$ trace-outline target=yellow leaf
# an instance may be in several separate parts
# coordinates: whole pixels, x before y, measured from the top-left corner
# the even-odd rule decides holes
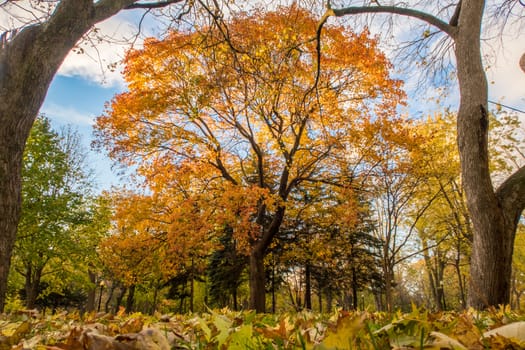
[[[366,324],[365,321],[367,316],[366,312],[359,315],[357,314],[353,316],[342,316],[337,322],[337,326],[335,330],[331,330],[320,345],[315,347],[314,349],[336,349],[340,350],[353,348],[352,343],[360,331],[364,328]]]

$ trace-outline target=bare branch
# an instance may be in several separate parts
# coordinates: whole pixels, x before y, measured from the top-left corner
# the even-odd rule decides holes
[[[511,217],[517,223],[525,207],[525,166],[519,169],[513,174],[496,190],[496,194],[506,215]]]
[[[168,6],[168,5],[182,2],[183,0],[164,0],[166,1],[161,1],[150,3],[134,3],[125,7],[124,9],[153,9],[162,8]]]
[[[428,13],[413,9],[394,6],[356,6],[354,7],[349,7],[337,9],[330,9],[327,11],[337,17],[341,17],[346,15],[370,13],[375,13],[396,14],[419,19],[431,25],[436,27],[453,38],[456,32],[456,28],[436,17]]]
[[[459,15],[461,10],[462,0],[460,0],[457,5],[453,14],[453,15],[450,20],[449,23],[451,26],[455,27],[458,25]]]

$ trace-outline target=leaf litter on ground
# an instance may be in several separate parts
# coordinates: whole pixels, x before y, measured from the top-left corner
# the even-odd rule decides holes
[[[139,313],[126,314],[122,311],[116,314],[91,313],[80,316],[77,312],[42,316],[34,312],[17,313],[10,315],[2,315],[0,319],[0,349],[73,350],[115,350],[226,349],[310,349],[315,350],[370,349],[433,349],[440,350],[525,349],[525,315],[512,311],[508,308],[493,309],[483,312],[472,310],[461,312],[429,312],[424,309],[414,307],[410,313],[384,313],[336,311],[328,316],[308,311],[276,315],[255,313],[250,311],[210,310],[206,313],[182,315],[175,314],[150,316]]]

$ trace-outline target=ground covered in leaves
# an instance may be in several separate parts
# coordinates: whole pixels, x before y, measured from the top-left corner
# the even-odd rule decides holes
[[[412,312],[395,314],[337,311],[331,315],[321,315],[311,312],[289,313],[278,315],[263,315],[250,312],[235,312],[228,310],[212,311],[196,315],[164,315],[146,316],[138,313],[127,315],[122,312],[116,315],[104,314],[86,314],[81,317],[78,313],[61,313],[43,316],[33,312],[22,312],[11,315],[2,315],[0,321],[0,349],[46,349],[51,350],[102,349],[106,350],[145,349],[159,350],[180,349],[314,349],[318,350],[335,349],[525,349],[525,316],[506,309],[493,310],[481,313],[472,310],[463,312],[429,313],[423,310],[414,308]]]

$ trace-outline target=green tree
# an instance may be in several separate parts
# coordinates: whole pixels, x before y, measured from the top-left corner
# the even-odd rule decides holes
[[[213,303],[220,307],[231,306],[233,310],[238,310],[238,290],[240,286],[244,281],[243,277],[243,273],[246,269],[248,262],[246,256],[239,252],[236,246],[236,242],[233,236],[233,230],[229,227],[225,227],[222,234],[219,238],[219,246],[211,255],[207,269],[209,284],[209,294]]]
[[[89,193],[91,179],[84,163],[84,156],[80,148],[78,134],[67,128],[61,136],[52,130],[49,120],[43,116],[36,120],[29,137],[24,156],[24,166],[22,174],[23,183],[22,192],[23,202],[21,219],[19,225],[20,234],[16,242],[15,251],[15,270],[24,276],[25,282],[24,288],[27,308],[33,308],[38,295],[43,276],[65,271],[64,263],[72,260],[73,256],[80,253],[78,229],[88,221],[86,199]]]

